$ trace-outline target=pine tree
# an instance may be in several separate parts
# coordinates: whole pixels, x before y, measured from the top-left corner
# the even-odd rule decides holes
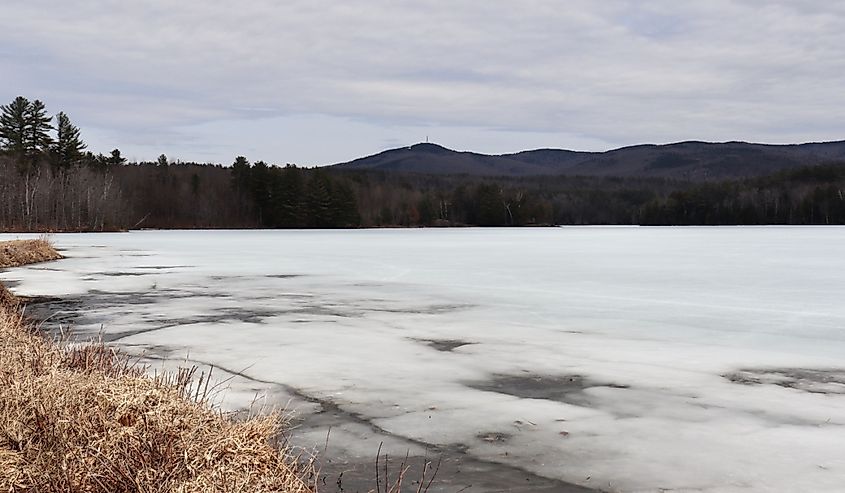
[[[257,161],[252,168],[250,178],[251,178],[250,187],[254,203],[257,209],[259,223],[265,226],[272,225],[272,190],[270,181],[271,179],[271,168],[263,161]]]
[[[235,160],[231,168],[232,170],[232,178],[235,189],[239,194],[247,192],[250,188],[251,170],[251,166],[248,160],[243,156],[238,156]]]
[[[54,146],[55,165],[60,169],[67,169],[79,161],[82,157],[82,151],[87,147],[80,138],[80,132],[78,128],[70,122],[70,120],[65,113],[61,112],[56,115],[57,127],[57,139]]]
[[[27,152],[27,114],[30,103],[26,97],[19,96],[9,104],[0,106],[0,143],[3,149],[20,158]]]
[[[108,166],[119,166],[125,164],[127,160],[121,154],[120,149],[115,149],[111,151],[110,155],[107,159]]]
[[[341,182],[332,183],[331,196],[331,204],[329,214],[330,222],[332,227],[357,227],[360,223],[360,215],[358,210],[354,192],[348,184]]]
[[[295,166],[288,165],[279,171],[278,179],[276,182],[276,191],[274,195],[275,227],[289,228],[302,227],[304,222],[303,199],[303,188],[302,171]]]
[[[331,188],[331,184],[330,180],[326,174],[319,170],[315,170],[307,184],[305,197],[305,201],[307,220],[307,227],[324,228],[333,226],[331,219],[331,209],[332,205]]]
[[[36,167],[39,155],[50,150],[52,140],[48,132],[53,128],[50,124],[51,118],[47,115],[45,106],[40,100],[30,101],[23,96],[19,96],[9,104],[0,106],[0,142],[2,149],[12,154],[23,172],[29,172]]]
[[[482,226],[501,226],[507,224],[507,212],[504,206],[501,190],[496,185],[488,184],[482,184],[477,187],[475,197],[475,224]]]
[[[49,131],[54,129],[50,123],[52,118],[47,115],[45,104],[39,100],[34,100],[29,105],[25,114],[26,126],[26,140],[27,152],[33,155],[39,152],[45,152],[49,150],[52,144],[52,139],[49,134]]]

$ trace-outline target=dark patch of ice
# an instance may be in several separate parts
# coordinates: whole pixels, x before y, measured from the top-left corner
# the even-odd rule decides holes
[[[468,341],[453,339],[446,340],[426,339],[413,339],[419,342],[423,343],[438,351],[445,352],[451,352],[460,347],[473,344],[476,344]]]
[[[433,315],[454,312],[471,308],[475,305],[463,304],[434,304],[426,306],[402,308],[371,308],[367,311],[374,312],[394,313],[407,314],[414,314]]]
[[[95,275],[105,276],[110,277],[131,277],[151,275],[153,273],[145,272],[101,272],[93,274]]]
[[[484,432],[476,435],[477,438],[485,442],[490,443],[503,443],[508,441],[512,438],[512,434],[497,432]]]
[[[136,267],[137,269],[154,270],[164,270],[182,268],[190,268],[195,266],[185,265],[178,265],[166,266],[155,265],[151,266],[140,266]]]
[[[794,368],[760,368],[756,369],[741,369],[722,376],[734,383],[746,385],[775,385],[811,393],[830,394],[845,394],[845,369],[816,369]]]
[[[468,387],[484,391],[495,392],[522,398],[550,400],[585,407],[595,407],[592,397],[584,391],[588,389],[601,387],[627,390],[628,386],[609,382],[600,381],[580,375],[542,375],[528,374],[526,375],[497,375],[487,381],[479,381],[466,383]]]

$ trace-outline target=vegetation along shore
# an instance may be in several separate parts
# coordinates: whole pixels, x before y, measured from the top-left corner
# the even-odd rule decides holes
[[[279,414],[264,414],[240,420],[224,414],[211,405],[208,378],[189,369],[152,377],[114,349],[98,343],[80,344],[56,343],[40,333],[35,323],[23,316],[20,302],[0,283],[0,491],[60,492],[101,492],[130,491],[163,492],[265,491],[302,493],[315,490],[315,472],[310,458],[293,455],[283,441],[284,418]],[[45,240],[0,242],[0,266],[7,267],[57,259],[61,255]]]

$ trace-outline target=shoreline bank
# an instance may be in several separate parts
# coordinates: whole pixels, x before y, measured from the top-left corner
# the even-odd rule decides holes
[[[266,382],[267,386],[277,390],[271,403],[283,407],[287,400],[284,396],[292,395],[319,408],[319,412],[305,412],[295,415],[290,425],[294,428],[291,442],[297,449],[316,450],[320,467],[321,491],[365,491],[374,489],[373,463],[378,452],[379,442],[383,441],[382,462],[389,453],[389,474],[392,481],[407,450],[412,450],[407,463],[410,468],[406,476],[406,483],[420,478],[423,465],[426,461],[436,464],[439,456],[443,458],[435,481],[428,492],[452,492],[469,487],[467,491],[490,492],[503,490],[529,492],[537,491],[582,493],[592,490],[555,479],[543,477],[511,465],[488,461],[469,454],[459,445],[436,446],[414,441],[382,429],[373,429],[376,425],[364,416],[358,416],[327,401],[311,396],[306,392],[275,382]],[[74,313],[86,317],[92,306],[98,306],[97,301],[86,295],[82,297],[44,299],[29,305],[28,315],[39,320],[50,319],[41,329],[49,331],[59,325],[67,326],[74,324]],[[187,360],[183,357],[171,357],[170,367],[195,365],[202,371],[210,369],[206,362]],[[250,375],[231,372],[214,364],[214,373],[228,377],[250,379]],[[324,454],[323,442],[329,437],[328,454]],[[155,362],[143,361],[151,367],[157,367]],[[115,300],[101,299],[111,306]],[[427,477],[431,479],[431,464]],[[53,316],[57,312],[63,314],[58,317]],[[312,446],[319,441],[320,447]],[[51,333],[59,334],[57,329]]]
[[[151,377],[120,352],[102,343],[58,344],[44,334],[36,324],[21,312],[22,301],[0,284],[0,489],[7,491],[71,491],[104,492],[133,490],[194,492],[217,491],[274,491],[305,493],[316,491],[312,459],[303,460],[281,441],[285,419],[279,414],[263,415],[235,421],[210,404],[207,375],[197,377],[195,368]],[[60,254],[44,239],[0,243],[0,265],[5,268],[61,258]]]

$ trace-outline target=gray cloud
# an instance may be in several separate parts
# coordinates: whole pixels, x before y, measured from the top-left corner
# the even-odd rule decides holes
[[[711,0],[707,2],[502,0],[442,2],[430,0],[306,1],[253,0],[238,3],[218,0],[76,1],[6,0],[0,20],[0,95],[7,101],[19,94],[44,99],[53,111],[66,110],[80,124],[93,147],[120,147],[144,158],[164,152],[227,162],[247,145],[257,159],[322,163],[357,157],[357,152],[397,140],[419,141],[421,129],[440,130],[442,142],[457,134],[478,151],[515,150],[531,146],[600,148],[639,143],[692,139],[788,142],[844,138],[845,105],[839,104],[845,75],[845,5],[826,1]],[[297,139],[296,151],[288,153],[278,145],[283,131]],[[249,137],[258,127],[268,140],[263,143]]]

